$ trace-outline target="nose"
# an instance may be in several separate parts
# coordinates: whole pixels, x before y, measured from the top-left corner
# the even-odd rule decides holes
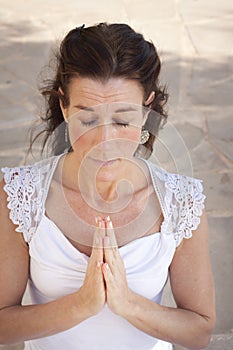
[[[116,152],[116,143],[114,139],[114,133],[113,126],[110,124],[104,124],[98,127],[97,143],[96,145],[100,156],[101,153],[102,155],[103,156],[109,158],[113,157],[113,153]]]
[[[105,142],[112,139],[112,126],[109,124],[104,124],[100,126],[99,126],[98,130],[99,142]]]

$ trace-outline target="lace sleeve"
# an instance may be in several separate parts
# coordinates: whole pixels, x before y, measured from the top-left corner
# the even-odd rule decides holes
[[[165,185],[167,189],[167,194],[165,198],[167,201],[167,207],[169,207],[169,216],[170,226],[172,229],[177,246],[182,242],[183,238],[188,239],[192,237],[192,231],[196,230],[200,222],[200,217],[202,213],[204,207],[205,195],[203,194],[203,190],[202,181],[197,179],[192,178],[176,174],[166,174],[166,178]]]
[[[8,207],[10,211],[9,217],[16,226],[17,224],[16,232],[22,232],[24,237],[25,241],[29,243],[31,239],[36,228],[39,207],[40,207],[42,192],[39,187],[40,182],[39,179],[40,178],[38,168],[34,166],[24,166],[26,167],[7,168],[3,168],[2,171],[4,174],[4,178],[5,184],[4,189],[7,194]]]

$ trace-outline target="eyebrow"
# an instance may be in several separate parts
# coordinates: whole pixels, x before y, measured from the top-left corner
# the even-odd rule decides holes
[[[94,109],[90,107],[88,107],[81,105],[76,105],[73,107],[83,110],[90,111],[94,112]]]
[[[137,111],[138,110],[132,107],[128,107],[126,108],[120,108],[114,111],[116,113],[120,113],[133,111]]]
[[[120,113],[133,111],[137,111],[138,110],[132,107],[126,107],[124,108],[120,108],[112,112],[116,113]],[[76,105],[73,107],[79,108],[77,109],[84,110],[94,112],[95,110],[94,108],[88,107],[81,105]]]

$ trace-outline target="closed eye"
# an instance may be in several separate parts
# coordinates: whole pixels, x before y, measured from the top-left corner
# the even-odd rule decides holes
[[[125,122],[119,121],[114,120],[113,122],[113,126],[114,125],[118,127],[120,127],[127,128],[129,126],[129,122]],[[96,125],[97,121],[96,118],[95,120],[85,121],[81,120],[81,124],[86,127],[88,127]]]
[[[90,121],[81,121],[81,123],[82,125],[87,127],[90,126],[94,125],[96,122],[96,120],[92,120]]]
[[[112,120],[114,125],[125,128],[129,126],[129,122],[128,121],[124,121],[118,118],[113,118]]]
[[[129,123],[118,122],[114,122],[114,125],[118,125],[116,126],[127,128],[129,125]]]

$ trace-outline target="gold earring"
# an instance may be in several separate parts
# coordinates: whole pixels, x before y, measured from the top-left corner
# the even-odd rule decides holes
[[[149,140],[150,134],[148,130],[144,129],[142,129],[141,134],[140,140],[140,144],[144,144]]]

